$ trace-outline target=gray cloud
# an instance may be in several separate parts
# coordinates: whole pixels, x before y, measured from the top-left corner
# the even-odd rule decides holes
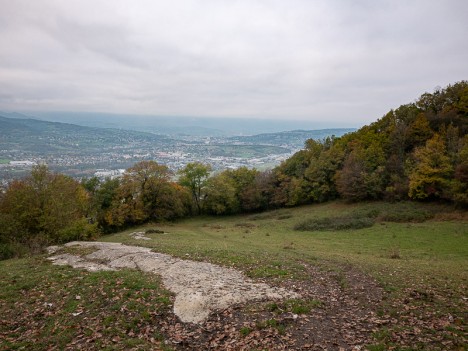
[[[95,111],[156,115],[190,115],[194,116],[284,118],[323,121],[360,125],[376,119],[391,108],[410,101],[425,91],[468,78],[468,44],[466,46],[468,2],[462,0],[434,1],[362,1],[249,0],[231,1],[211,0],[157,1],[143,0],[133,1],[87,0],[53,1],[0,0],[0,38],[3,47],[0,53],[0,110],[42,110]]]

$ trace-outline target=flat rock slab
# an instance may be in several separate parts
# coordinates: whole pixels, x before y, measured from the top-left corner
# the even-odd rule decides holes
[[[232,305],[250,301],[277,300],[300,297],[297,293],[262,283],[256,283],[244,275],[239,271],[204,262],[184,260],[167,255],[154,252],[147,248],[125,245],[118,243],[92,242],[70,242],[64,246],[71,247],[76,246],[96,249],[96,251],[83,256],[78,256],[65,253],[61,254],[56,252],[61,248],[55,246],[49,248],[49,253],[56,255],[49,257],[53,264],[62,265],[69,265],[75,268],[81,268],[89,271],[108,270],[117,270],[123,268],[138,269],[142,271],[158,274],[167,289],[175,293],[174,312],[183,322],[202,323],[213,311],[226,309]]]
[[[151,238],[147,237],[145,234],[145,232],[132,232],[134,233],[130,233],[130,236],[135,239],[138,240],[151,240]]]

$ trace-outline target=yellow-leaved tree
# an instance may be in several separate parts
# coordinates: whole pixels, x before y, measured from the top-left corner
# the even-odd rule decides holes
[[[433,137],[426,142],[425,146],[418,148],[414,151],[414,156],[415,164],[409,176],[409,197],[415,199],[423,200],[433,198],[449,198],[449,193],[451,185],[451,178],[454,171],[447,152],[445,142],[437,132]]]

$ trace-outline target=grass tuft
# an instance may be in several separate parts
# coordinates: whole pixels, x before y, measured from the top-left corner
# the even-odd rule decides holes
[[[400,249],[397,247],[395,247],[390,249],[389,258],[394,259],[401,259]]]
[[[241,335],[245,337],[245,336],[249,335],[252,331],[249,327],[244,327],[246,326],[242,327],[239,331]]]

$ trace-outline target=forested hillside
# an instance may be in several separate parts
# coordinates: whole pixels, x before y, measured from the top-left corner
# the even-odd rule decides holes
[[[341,138],[322,141],[309,140],[304,148],[273,171],[277,180],[277,190],[280,194],[280,204],[291,205],[313,201],[321,202],[340,197],[354,201],[373,199],[401,200],[405,199],[424,200],[447,200],[467,205],[468,201],[467,195],[468,159],[468,81],[463,81],[431,93],[425,93],[415,101],[392,110],[375,122]]]
[[[28,178],[11,183],[0,195],[0,258],[18,255],[23,250],[33,250],[48,244],[77,239],[89,239],[103,232],[152,221],[168,220],[202,213],[218,215],[260,211],[315,202],[323,202],[339,198],[351,201],[374,200],[389,200],[445,201],[461,206],[468,206],[468,81],[462,81],[431,93],[425,93],[415,101],[392,110],[374,123],[342,137],[307,141],[305,147],[273,170],[262,172],[244,167],[212,174],[209,166],[201,163],[190,163],[175,176],[168,167],[152,161],[142,161],[129,168],[121,179],[111,179],[101,182],[96,178],[84,180],[81,184],[66,176],[53,174],[44,166],[37,166]]]

